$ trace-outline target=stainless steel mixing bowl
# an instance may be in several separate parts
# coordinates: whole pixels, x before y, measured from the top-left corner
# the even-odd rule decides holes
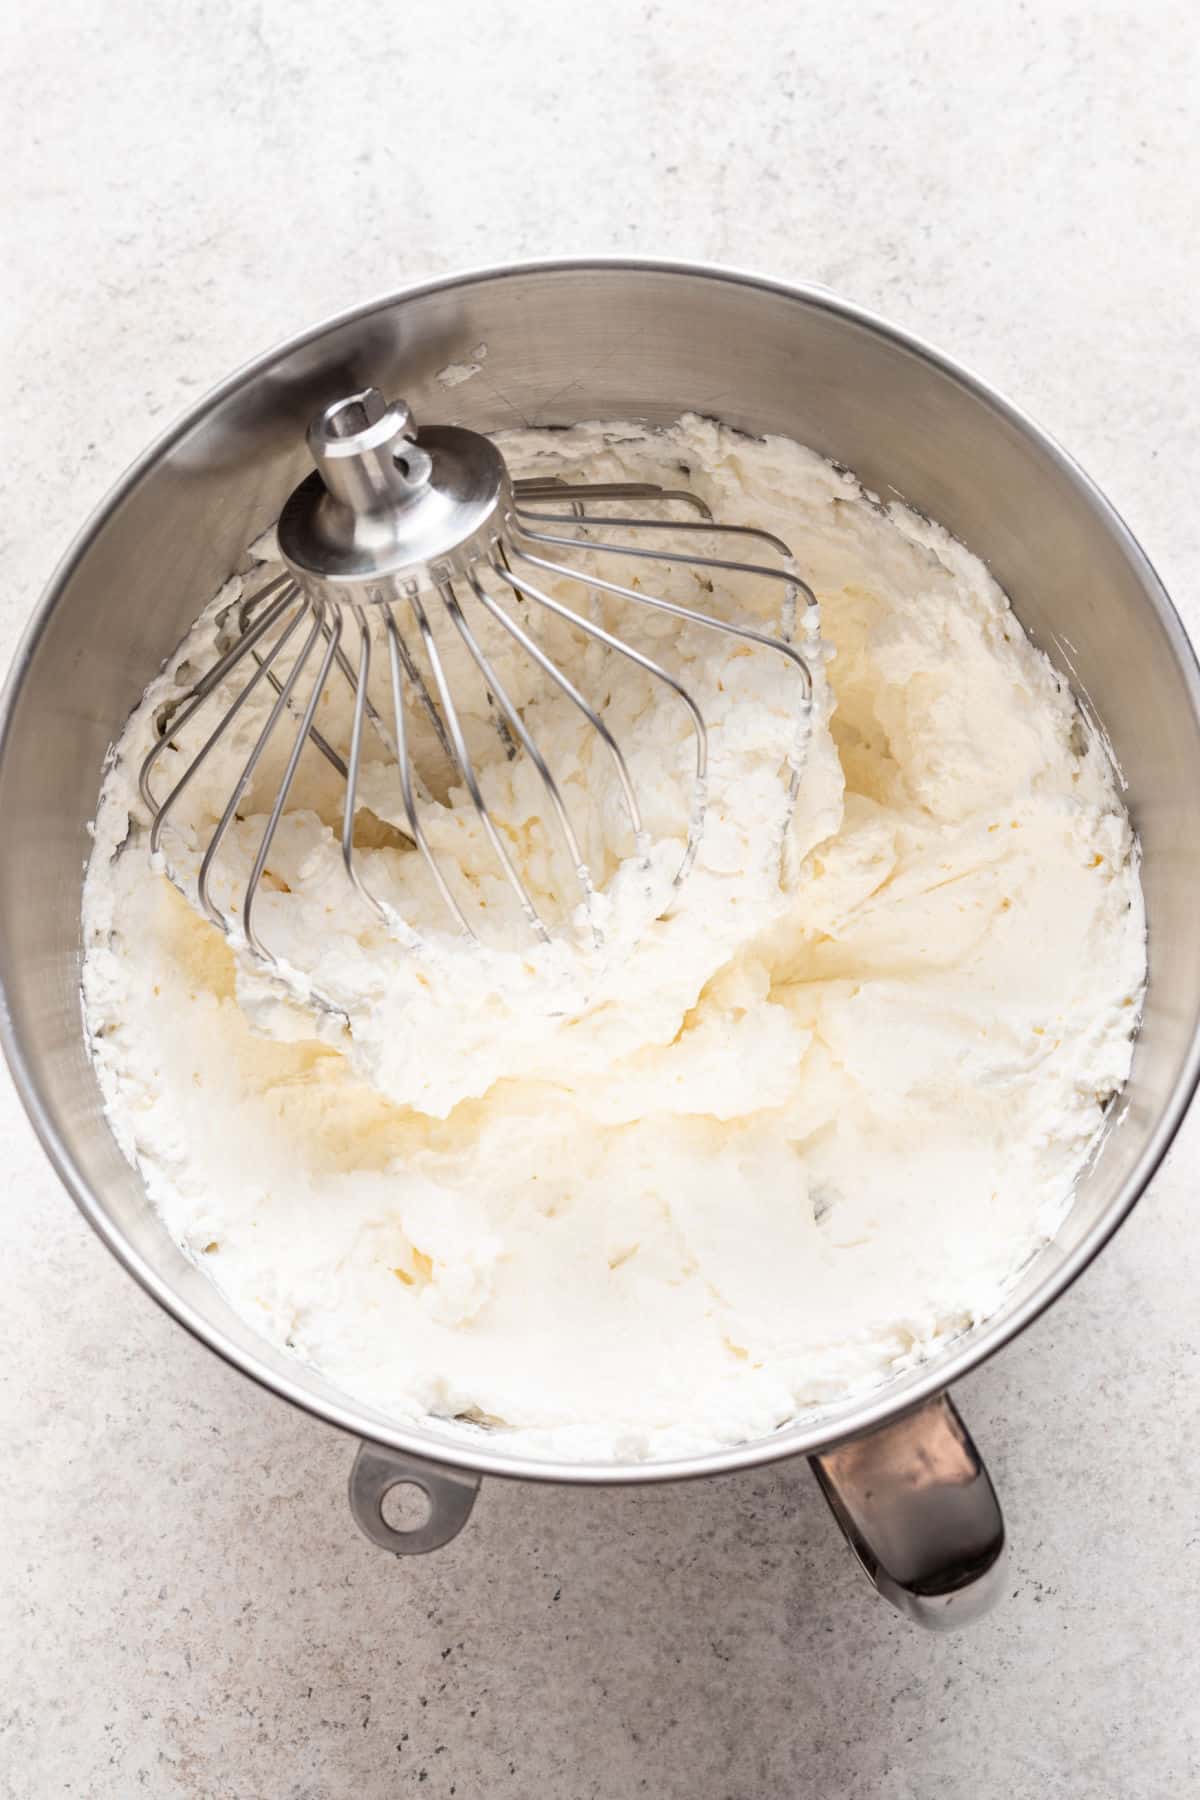
[[[50,584],[17,655],[0,711],[0,956],[4,1042],[18,1088],[46,1150],[84,1214],[115,1255],[172,1316],[250,1377],[362,1440],[350,1481],[354,1516],[375,1541],[395,1551],[431,1550],[462,1527],[483,1475],[565,1483],[631,1483],[714,1474],[808,1454],[839,1519],[880,1591],[928,1624],[952,1623],[982,1609],[998,1583],[1004,1531],[990,1482],[945,1392],[952,1381],[1013,1338],[1081,1272],[1140,1196],[1176,1130],[1197,1082],[1200,951],[1193,900],[1200,883],[1200,680],[1184,631],[1149,563],[1111,508],[1066,454],[978,380],[887,324],[832,296],[713,268],[612,261],[501,267],[413,287],[330,321],[251,364],[197,406],[137,463],[81,533]],[[1151,972],[1144,1021],[1120,1115],[1056,1242],[1037,1257],[995,1317],[883,1386],[748,1444],[666,1464],[579,1465],[512,1456],[501,1437],[400,1423],[351,1399],[255,1335],[170,1238],[110,1135],[85,1047],[80,1006],[80,888],[102,759],[149,679],[306,470],[305,426],[320,406],[367,383],[406,397],[418,415],[489,430],[518,423],[554,426],[594,417],[668,422],[689,408],[751,433],[782,432],[855,469],[870,487],[930,514],[986,559],[1033,637],[1065,671],[1111,735],[1143,846]],[[411,1533],[393,1531],[380,1511],[388,1487],[414,1480],[431,1502],[427,1523]],[[439,370],[482,360],[474,379],[443,385]]]

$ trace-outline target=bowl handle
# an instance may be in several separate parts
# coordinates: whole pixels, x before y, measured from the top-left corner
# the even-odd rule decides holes
[[[366,1442],[361,1442],[349,1478],[349,1504],[356,1523],[374,1545],[399,1554],[420,1554],[440,1548],[460,1532],[470,1515],[480,1486],[480,1478]],[[411,1529],[398,1529],[387,1522],[381,1509],[386,1495],[396,1486],[413,1486],[422,1491],[428,1504],[428,1517]]]
[[[876,1589],[898,1609],[930,1629],[948,1629],[972,1621],[991,1608],[1002,1586],[1005,1545],[1004,1519],[986,1467],[948,1394],[943,1393],[901,1418],[810,1459],[814,1473],[850,1545]]]

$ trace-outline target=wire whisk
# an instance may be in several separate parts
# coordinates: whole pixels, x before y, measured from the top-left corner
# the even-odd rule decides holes
[[[326,407],[307,433],[316,468],[291,496],[277,523],[282,572],[238,608],[234,640],[177,702],[140,767],[139,788],[151,818],[151,854],[163,856],[164,836],[181,798],[255,696],[270,706],[200,858],[194,889],[201,909],[216,926],[270,969],[277,960],[255,925],[255,904],[302,757],[311,745],[342,781],[341,856],[355,889],[390,930],[415,943],[414,929],[365,877],[355,843],[366,734],[372,733],[395,771],[404,836],[421,858],[454,925],[468,939],[478,938],[425,829],[430,788],[416,762],[414,739],[423,730],[464,792],[535,939],[552,936],[484,793],[447,657],[447,626],[476,670],[508,757],[525,756],[535,770],[595,934],[593,876],[561,784],[484,636],[526,659],[582,715],[611,767],[637,855],[645,858],[650,842],[628,761],[602,710],[550,653],[535,621],[556,619],[661,684],[683,711],[693,743],[693,798],[673,891],[689,876],[704,830],[710,736],[699,704],[678,675],[602,621],[597,601],[641,608],[769,650],[787,662],[796,681],[796,718],[804,721],[812,695],[811,670],[793,641],[800,599],[814,601],[783,539],[753,526],[717,522],[697,494],[650,483],[511,480],[501,453],[488,437],[456,426],[415,427],[408,407],[369,388]],[[641,564],[678,566],[707,576],[757,577],[779,588],[778,634],[702,611],[618,576]],[[213,868],[277,733],[292,727],[292,738],[238,908],[226,913],[213,897]],[[164,796],[153,785],[165,753],[206,707],[213,708],[210,729]],[[322,698],[332,682],[347,683],[351,705],[348,742],[338,748],[317,724]],[[801,773],[797,755],[789,771],[787,803],[793,805]],[[728,557],[700,551],[716,537],[730,546]],[[373,665],[382,660],[384,682],[372,693]],[[736,556],[743,545],[769,562]]]

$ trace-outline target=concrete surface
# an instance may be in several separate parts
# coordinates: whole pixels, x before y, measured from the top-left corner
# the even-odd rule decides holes
[[[441,1554],[402,1566],[367,1547],[344,1507],[349,1445],[237,1379],[157,1312],[92,1239],[51,1176],[6,1085],[3,1097],[0,1786],[5,1795],[333,1800],[340,1796],[635,1796],[1158,1800],[1200,1792],[1195,1621],[1200,1600],[1197,1115],[1132,1222],[1074,1294],[959,1395],[1005,1496],[1013,1543],[1010,1599],[969,1636],[929,1641],[877,1603],[850,1563],[804,1468],[621,1497],[488,1487],[466,1534]],[[551,5],[545,0],[331,7],[304,0],[136,6],[129,0],[17,0],[4,16],[5,317],[4,656],[68,534],[152,433],[233,365],[324,312],[418,275],[476,261],[592,249],[703,256],[825,282],[921,331],[991,377],[1074,449],[1139,532],[1195,628],[1199,603],[1196,35],[1191,4],[796,3]]]

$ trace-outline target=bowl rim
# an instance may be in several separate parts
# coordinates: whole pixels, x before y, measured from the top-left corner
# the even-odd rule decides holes
[[[773,1435],[684,1456],[645,1462],[586,1462],[517,1455],[464,1438],[461,1445],[428,1434],[418,1423],[382,1424],[351,1398],[329,1400],[310,1391],[302,1380],[279,1375],[208,1322],[140,1255],[101,1206],[54,1121],[20,1040],[0,966],[0,1039],[17,1092],[50,1162],[88,1223],[131,1276],[175,1321],[232,1367],[281,1399],[360,1440],[385,1446],[402,1455],[483,1476],[591,1486],[624,1486],[736,1472],[799,1455],[812,1455],[871,1431],[927,1402],[997,1353],[1065,1293],[1129,1215],[1161,1164],[1200,1082],[1200,1027],[1196,1031],[1148,1140],[1119,1194],[1073,1249],[1021,1302],[938,1353],[894,1395],[887,1383],[866,1391],[853,1414],[826,1425],[785,1424]],[[779,295],[865,328],[959,384],[1037,446],[1096,516],[1130,564],[1170,643],[1200,722],[1200,673],[1195,650],[1156,570],[1123,519],[1073,457],[1029,416],[976,373],[915,334],[820,284],[786,282],[756,271],[693,260],[587,255],[474,266],[404,285],[332,314],[246,361],[173,420],[134,461],[96,505],[61,557],[23,631],[0,694],[0,759],[7,748],[17,696],[46,626],[75,570],[116,509],[155,462],[249,380],[327,334],[401,302],[484,283],[555,273],[618,272],[700,278]]]

